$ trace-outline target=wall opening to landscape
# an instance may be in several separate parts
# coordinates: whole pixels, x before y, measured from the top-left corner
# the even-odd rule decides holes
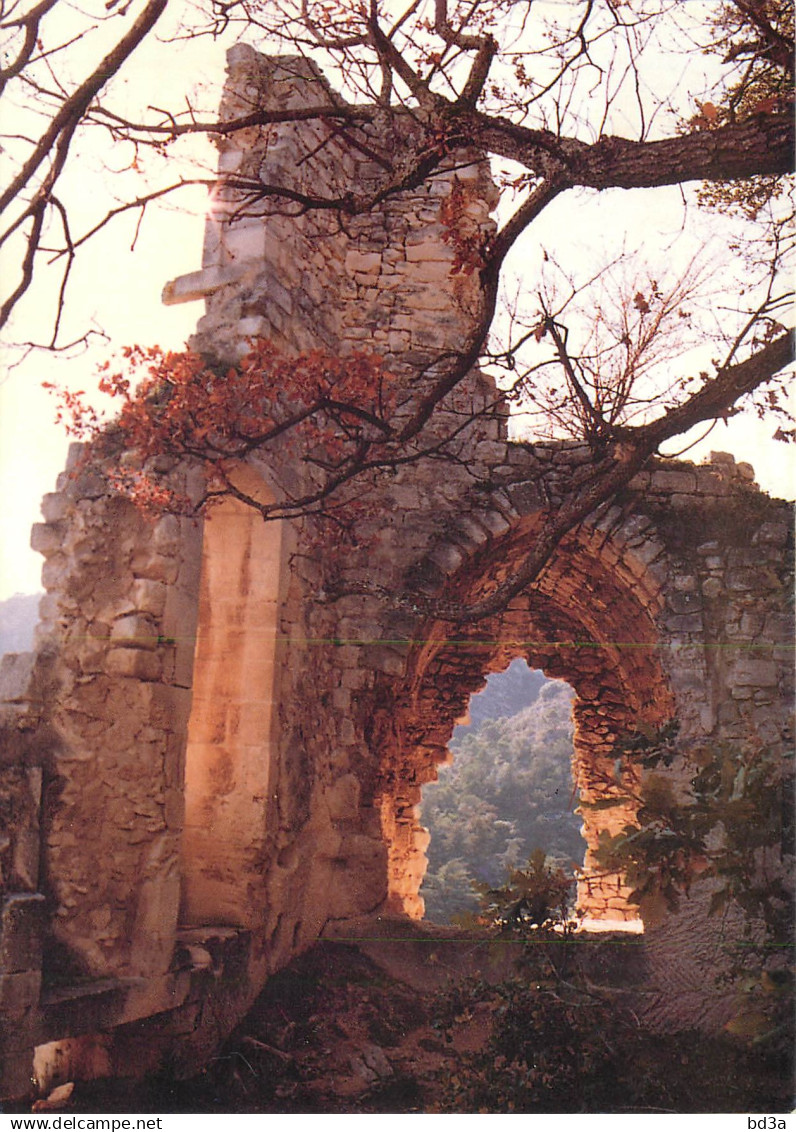
[[[585,850],[572,771],[573,751],[572,688],[562,680],[548,681],[539,670],[531,670],[523,659],[516,659],[504,672],[491,675],[483,691],[471,697],[467,716],[455,726],[450,743],[451,765],[440,767],[439,780],[424,787],[419,819],[429,832],[428,866],[420,894],[424,901],[426,918],[436,922],[450,922],[452,917],[479,911],[479,900],[474,884],[503,887],[511,870],[524,867],[533,850],[543,849],[550,865],[572,874],[582,866]]]
[[[214,506],[205,523],[191,713],[189,722],[185,775],[185,822],[182,849],[182,893],[180,919],[184,926],[214,923],[249,927],[263,918],[267,825],[275,689],[281,553],[281,523],[263,521],[258,512],[230,497]]]
[[[418,918],[424,914],[419,890],[425,871],[429,835],[419,816],[422,787],[437,778],[437,768],[449,759],[448,745],[456,722],[466,712],[471,694],[483,688],[488,674],[502,671],[517,657],[550,678],[565,680],[575,691],[573,776],[580,796],[586,850],[577,903],[587,920],[616,924],[637,921],[637,909],[628,899],[630,892],[621,876],[604,873],[595,856],[601,833],[615,834],[634,821],[640,784],[633,766],[617,767],[616,741],[640,727],[659,727],[671,717],[674,701],[661,665],[657,619],[662,605],[660,583],[646,565],[657,548],[619,529],[612,533],[584,526],[566,538],[532,591],[518,595],[503,612],[450,635],[449,625],[441,621],[427,624],[425,640],[411,647],[406,678],[393,684],[391,715],[382,732],[387,751],[381,798],[382,824],[390,855],[388,908]],[[451,577],[447,587],[451,599],[471,606],[490,590],[498,579],[516,567],[539,519],[523,519],[485,554],[476,554]]]

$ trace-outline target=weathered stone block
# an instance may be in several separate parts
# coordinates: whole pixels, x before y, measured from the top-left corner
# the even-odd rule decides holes
[[[664,549],[656,539],[648,539],[638,545],[634,545],[630,552],[632,559],[646,567],[662,555]]]
[[[683,493],[690,494],[696,492],[696,477],[693,471],[655,470],[652,476],[652,489],[669,493]]]
[[[162,671],[162,664],[161,657],[156,653],[145,651],[141,649],[123,648],[114,648],[108,652],[105,662],[105,670],[109,675],[133,678],[145,681],[156,681],[160,679]]]
[[[0,975],[0,1015],[4,1015],[6,1019],[19,1020],[38,1005],[41,983],[41,971],[30,970],[13,974]]]
[[[42,498],[42,514],[45,523],[58,523],[60,519],[67,515],[70,505],[68,497],[61,491],[51,491]]]
[[[777,666],[773,661],[744,655],[738,658],[733,668],[733,675],[735,683],[739,685],[749,685],[755,687],[769,687],[777,684]]]
[[[680,574],[673,576],[672,583],[676,591],[685,592],[695,592],[698,588],[698,579],[692,575],[684,575]]]
[[[69,572],[69,563],[64,554],[56,554],[46,559],[42,569],[41,579],[43,588],[48,591],[59,589],[65,580]]]
[[[371,275],[377,275],[381,267],[381,256],[380,252],[362,252],[352,249],[346,254],[345,263],[346,271],[351,274],[356,273]]]
[[[164,807],[164,819],[167,829],[174,831],[181,831],[184,825],[185,811],[185,798],[183,789],[171,789],[166,791]]]
[[[699,633],[702,629],[702,619],[700,615],[696,614],[690,614],[688,615],[677,615],[668,617],[666,623],[669,630],[675,633],[683,632],[686,633]]]
[[[136,577],[172,584],[177,580],[179,569],[179,562],[177,558],[164,556],[149,547],[136,548],[131,561],[131,570]],[[43,570],[46,570],[52,560],[48,560]]]
[[[449,543],[444,543],[434,549],[430,556],[430,560],[434,563],[446,574],[452,574],[461,566],[464,560],[462,553]]]
[[[371,667],[378,671],[394,675],[402,675],[405,669],[405,657],[389,646],[375,645],[366,647],[363,651],[362,661],[364,666]]]
[[[110,639],[116,647],[123,646],[134,649],[142,649],[153,650],[157,648],[159,641],[159,636],[156,628],[147,617],[139,615],[131,615],[122,617],[116,620],[111,628]]]
[[[786,523],[766,522],[761,525],[755,533],[752,539],[753,546],[760,544],[778,546],[786,546],[790,532],[790,528]]]
[[[359,809],[360,787],[359,781],[354,774],[346,774],[336,781],[326,793],[327,802],[331,819],[335,821],[355,821]]]
[[[158,553],[168,556],[177,554],[180,546],[181,526],[180,518],[176,515],[168,514],[162,516],[155,524],[151,538],[151,543]]]
[[[726,576],[726,586],[728,590],[740,592],[747,591],[754,589],[757,579],[756,574],[752,569],[728,569]]]
[[[33,695],[32,680],[36,657],[34,653],[10,653],[0,657],[0,703],[25,703]]]
[[[351,710],[351,694],[348,688],[342,686],[333,690],[332,697],[332,703],[335,709],[347,712]]]
[[[162,294],[162,302],[166,305],[174,305],[202,298],[239,279],[243,265],[231,265],[226,267],[214,266],[181,276],[165,285]]]
[[[763,615],[759,613],[745,613],[741,616],[740,630],[743,635],[749,638],[752,638],[761,632],[763,625]]]
[[[136,608],[140,613],[149,614],[156,618],[162,616],[166,605],[167,589],[165,584],[151,579],[139,578],[133,583],[132,600]]]
[[[268,234],[265,225],[259,219],[252,223],[234,223],[226,228],[223,238],[223,247],[229,260],[236,264],[248,260],[261,260],[265,257],[268,244]]]
[[[425,264],[435,261],[445,263],[448,273],[454,258],[453,248],[441,239],[419,237],[415,243],[407,239],[406,250],[406,259],[408,264]]]
[[[786,613],[773,612],[766,615],[763,629],[766,639],[778,643],[791,643],[794,635],[794,621],[792,616]]]
[[[29,809],[22,826],[16,832],[11,862],[11,873],[14,884],[27,890],[34,891],[39,882],[40,862],[40,840],[39,809],[41,790],[41,767],[30,767],[26,772],[29,782]]]
[[[485,526],[493,537],[498,537],[510,530],[511,524],[502,513],[496,510],[482,511],[479,510],[475,515],[479,523]]]
[[[239,320],[236,328],[242,340],[257,337],[268,337],[271,332],[271,325],[267,317],[260,315],[252,315]]]
[[[673,612],[679,614],[697,612],[701,610],[701,599],[697,593],[687,591],[683,592],[674,592],[669,597],[668,603]]]
[[[0,1035],[0,1067],[3,1095],[9,1098],[28,1098],[36,1081],[33,1071],[34,1039],[26,1027],[21,1028],[15,1027],[13,1032]]]
[[[62,550],[65,531],[64,523],[46,522],[33,524],[31,531],[30,543],[31,549],[41,554],[46,558]]]

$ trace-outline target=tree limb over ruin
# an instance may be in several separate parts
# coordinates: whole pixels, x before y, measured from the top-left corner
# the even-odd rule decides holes
[[[143,148],[153,155],[190,134],[223,137],[258,126],[301,121],[376,126],[382,131],[407,114],[421,127],[416,135],[382,156],[393,163],[375,192],[363,193],[355,183],[339,200],[304,194],[302,206],[361,213],[420,178],[433,175],[445,153],[465,142],[498,157],[517,162],[535,178],[546,178],[554,170],[568,188],[648,188],[706,179],[742,179],[787,173],[792,165],[794,135],[791,88],[770,79],[791,69],[779,65],[792,45],[792,29],[769,12],[737,0],[708,14],[709,31],[737,37],[721,78],[730,88],[728,108],[668,137],[652,137],[646,123],[662,105],[641,114],[641,138],[610,134],[610,110],[619,97],[606,91],[602,123],[590,124],[570,108],[573,92],[594,70],[607,75],[621,60],[636,79],[648,66],[642,45],[624,46],[622,40],[673,17],[662,8],[634,16],[591,4],[573,5],[573,13],[540,14],[537,28],[531,4],[481,0],[469,6],[435,0],[430,21],[415,2],[398,13],[373,1],[366,12],[298,0],[200,5],[193,23],[168,24],[165,0],[127,5],[84,33],[105,32],[131,17],[132,23],[93,70],[77,82],[70,62],[73,39],[63,37],[60,18],[65,0],[49,0],[0,16],[12,61],[1,74],[4,98],[36,101],[35,115],[16,136],[9,134],[9,152],[17,167],[0,199],[0,242],[25,239],[24,268],[0,306],[0,325],[4,325],[29,288],[51,241],[49,215],[58,209],[51,197],[68,162],[80,159],[81,139],[99,128],[115,147]],[[165,34],[188,43],[242,29],[273,36],[301,53],[322,48],[358,97],[347,105],[330,90],[318,105],[252,111],[223,119],[202,116],[191,104],[136,120],[114,108],[112,81],[120,70],[132,68],[142,47],[161,25]],[[745,57],[744,90],[757,64],[763,76],[745,102],[730,83],[736,58]],[[148,184],[132,194],[134,200],[161,190]],[[528,123],[534,118],[557,119],[555,127]],[[50,56],[65,68],[62,81],[54,70]],[[606,51],[606,62],[598,66],[591,55]],[[262,196],[273,195],[273,187],[261,186]],[[10,132],[18,114],[8,115]],[[87,233],[76,233],[75,247]]]
[[[785,207],[774,206],[793,153],[792,27],[781,11],[737,0],[716,4],[690,33],[722,44],[711,101],[688,90],[651,90],[667,39],[691,16],[652,2],[641,14],[587,2],[566,7],[488,0],[393,6],[371,0],[367,8],[308,0],[265,0],[212,4],[197,23],[168,26],[164,0],[128,5],[102,23],[132,22],[84,79],[58,78],[49,59],[68,53],[69,41],[46,38],[60,0],[0,15],[0,28],[15,46],[3,77],[8,87],[33,98],[45,121],[30,120],[9,140],[17,167],[0,199],[0,244],[22,248],[20,271],[0,309],[0,323],[9,322],[47,256],[64,265],[49,346],[55,349],[74,256],[116,216],[143,211],[202,177],[175,176],[167,163],[183,141],[204,134],[227,144],[237,135],[278,138],[281,127],[308,123],[321,150],[342,139],[363,161],[339,183],[327,189],[300,177],[273,180],[262,171],[224,172],[214,187],[217,199],[231,205],[236,220],[325,216],[341,226],[376,213],[410,191],[442,185],[459,153],[478,151],[515,168],[502,176],[505,198],[514,202],[498,229],[482,239],[456,233],[459,220],[466,224],[466,202],[447,199],[447,232],[456,251],[455,270],[480,281],[479,306],[464,341],[440,350],[418,375],[418,384],[392,401],[381,396],[380,377],[348,389],[333,381],[280,412],[264,397],[260,425],[236,420],[230,433],[209,424],[201,437],[192,431],[180,454],[218,462],[222,493],[241,495],[222,465],[299,434],[307,441],[297,458],[311,472],[312,484],[273,504],[250,501],[265,518],[321,515],[341,523],[341,508],[368,491],[377,478],[420,460],[462,460],[461,447],[487,414],[505,412],[506,400],[540,392],[546,365],[557,364],[564,394],[547,402],[550,426],[579,427],[594,455],[589,473],[545,526],[521,570],[475,608],[448,612],[452,619],[479,620],[536,578],[564,534],[627,483],[664,442],[698,424],[731,416],[740,400],[776,377],[793,358],[790,338],[779,320],[788,292],[781,286],[788,242]],[[610,348],[626,347],[624,393],[595,378],[610,351],[589,356],[568,342],[569,314],[527,289],[523,343],[554,342],[553,360],[527,363],[519,380],[469,418],[449,412],[452,400],[486,353],[497,323],[507,256],[553,202],[565,209],[569,190],[681,188],[704,181],[718,182],[717,199],[759,221],[756,293],[726,296],[713,362],[696,378],[687,374],[686,348],[670,350],[667,384],[646,386],[631,357],[631,340],[642,319],[663,316],[658,282],[624,296],[626,330]],[[298,80],[308,65],[318,77],[307,97],[264,106],[255,91],[215,116],[189,98],[177,109],[144,106],[134,114],[121,111],[107,82],[134,59],[155,26],[187,42],[239,30],[289,46]],[[168,179],[159,185],[137,183],[128,199],[103,209],[86,230],[76,231],[61,184],[63,172],[96,133],[135,156],[129,168],[165,159]],[[307,422],[336,430],[339,446],[314,448]],[[320,78],[315,59],[331,64],[346,100]],[[692,319],[685,302],[667,309],[667,317]],[[511,345],[503,354],[507,369],[517,368],[518,349]]]

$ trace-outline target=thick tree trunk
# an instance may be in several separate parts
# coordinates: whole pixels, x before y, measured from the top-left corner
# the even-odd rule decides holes
[[[743,122],[726,125],[714,130],[701,130],[657,141],[637,141],[616,137],[604,137],[594,144],[559,138],[547,131],[537,131],[514,125],[506,120],[479,113],[471,114],[468,121],[474,143],[493,153],[515,160],[538,172],[546,172],[552,163],[556,164],[571,185],[596,188],[649,188],[698,180],[745,179],[760,174],[783,174],[793,169],[794,121],[790,112],[757,114]]]

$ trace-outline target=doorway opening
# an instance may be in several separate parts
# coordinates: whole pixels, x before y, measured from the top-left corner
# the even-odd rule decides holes
[[[424,914],[424,900],[418,895],[424,877],[430,837],[419,812],[427,786],[439,778],[439,768],[452,760],[449,746],[455,725],[466,713],[473,694],[483,689],[488,677],[519,659],[551,678],[566,681],[574,691],[572,777],[578,788],[585,850],[576,898],[587,927],[640,929],[639,914],[632,885],[622,873],[605,869],[599,853],[604,840],[635,826],[643,791],[637,767],[617,757],[617,743],[642,729],[657,729],[672,719],[673,698],[662,662],[658,622],[663,606],[661,569],[652,570],[638,557],[661,553],[657,545],[639,541],[638,524],[630,520],[609,537],[603,529],[583,527],[566,538],[532,590],[516,595],[504,610],[458,627],[454,637],[446,620],[428,621],[408,654],[405,675],[398,681],[387,677],[375,691],[380,706],[372,725],[374,745],[382,750],[377,801],[384,841],[388,851],[388,892],[384,910],[420,920]],[[536,531],[536,518],[528,517],[501,540],[471,558],[446,585],[454,601],[464,607],[489,594],[500,578],[518,566]]]
[[[586,845],[581,832],[582,820],[576,812],[579,797],[573,779],[573,688],[562,679],[550,679],[518,657],[503,672],[491,674],[484,689],[471,697],[468,713],[455,728],[449,747],[452,761],[439,769],[439,779],[423,788],[419,819],[430,835],[427,870],[420,893],[425,903],[425,918],[438,923],[456,922],[480,912],[484,887],[495,889],[505,885],[511,871],[525,866],[534,850],[544,850],[547,865],[574,877],[583,864]]]

